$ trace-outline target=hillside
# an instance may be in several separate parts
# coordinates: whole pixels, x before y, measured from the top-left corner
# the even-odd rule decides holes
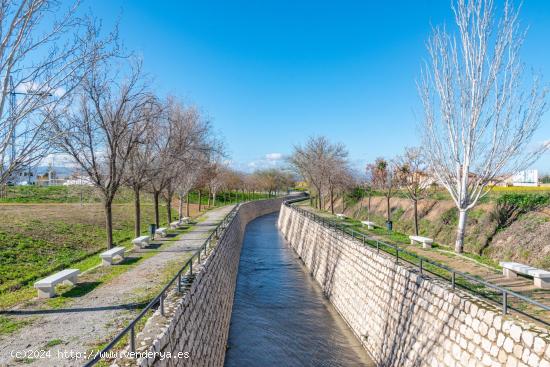
[[[513,210],[508,206],[502,204],[496,200],[487,200],[469,212],[465,251],[486,256],[496,261],[507,260],[512,260],[548,269],[550,268],[550,206],[544,205],[535,209],[521,210]],[[458,217],[454,204],[451,200],[443,200],[427,199],[419,202],[418,206],[420,230],[421,234],[433,238],[438,242],[452,247],[454,243],[456,226]],[[394,229],[407,234],[414,233],[412,202],[404,198],[391,198],[391,210]],[[381,225],[385,223],[386,203],[384,197],[372,197],[370,219]],[[361,202],[347,203],[345,213],[357,219],[366,219],[368,214],[368,199],[364,198]],[[340,200],[337,205],[338,211],[342,210]],[[501,220],[505,215],[506,221]]]

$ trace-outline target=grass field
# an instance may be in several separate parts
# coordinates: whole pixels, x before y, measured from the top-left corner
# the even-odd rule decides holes
[[[90,187],[55,186],[51,187],[20,186],[8,188],[7,195],[0,199],[0,262],[0,309],[4,309],[34,296],[35,291],[32,287],[34,281],[64,268],[78,268],[83,272],[101,263],[97,254],[106,248],[104,225],[105,221],[100,196]],[[113,209],[114,242],[118,245],[129,247],[134,236],[134,213],[132,192],[124,188],[117,197]],[[142,197],[142,210],[141,223],[142,232],[146,233],[149,224],[154,222],[154,211],[151,195],[144,193]],[[190,214],[195,217],[198,213],[198,193],[194,192],[190,196]],[[225,205],[224,197],[228,202],[236,202],[236,194],[233,192],[231,201],[227,195],[219,194],[216,205]],[[161,225],[167,226],[164,202],[160,209]],[[178,202],[174,200],[172,214],[175,220]],[[201,201],[204,206],[208,203],[208,197],[203,194]],[[265,194],[255,194],[255,199],[264,198]],[[14,325],[6,325],[9,329]]]

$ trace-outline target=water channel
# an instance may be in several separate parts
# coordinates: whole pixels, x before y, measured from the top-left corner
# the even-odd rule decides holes
[[[323,295],[322,291],[284,239],[276,226],[278,213],[261,216],[247,225],[240,261],[238,277],[225,362],[226,367],[260,366],[375,366],[347,325]]]

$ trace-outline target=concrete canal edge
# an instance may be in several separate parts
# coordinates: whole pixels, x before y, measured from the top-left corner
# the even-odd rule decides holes
[[[246,202],[238,210],[234,219],[227,228],[214,249],[203,262],[201,266],[194,265],[195,278],[190,288],[184,296],[178,295],[174,289],[165,299],[163,317],[158,309],[147,321],[142,331],[137,336],[136,352],[142,356],[136,360],[132,358],[118,359],[111,366],[223,366],[225,356],[240,256],[245,228],[248,223],[256,218],[279,210],[284,198]],[[162,358],[170,354],[173,358]]]
[[[278,225],[289,244],[293,248],[322,288],[325,294],[351,328],[376,363],[381,366],[514,366],[550,367],[550,342],[548,330],[536,327],[511,316],[501,316],[501,310],[491,304],[468,293],[450,289],[447,285],[423,276],[412,270],[395,262],[395,258],[362,245],[359,241],[351,239],[310,219],[291,207],[283,205],[280,212]]]

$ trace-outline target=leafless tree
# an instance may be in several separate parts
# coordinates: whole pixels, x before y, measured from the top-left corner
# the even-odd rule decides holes
[[[54,0],[28,0],[26,1],[1,1],[0,6],[0,81],[1,85],[0,102],[0,185],[4,184],[17,172],[43,159],[50,151],[50,146],[47,124],[56,110],[66,103],[69,96],[79,84],[93,62],[103,55],[97,51],[108,39],[98,42],[96,37],[98,31],[93,22],[77,16],[78,1],[68,5]]]
[[[406,190],[407,195],[413,204],[414,222],[415,234],[419,235],[418,212],[418,201],[422,199],[429,187],[429,183],[427,179],[427,168],[426,163],[423,157],[421,148],[415,148],[406,148],[404,154],[397,158],[397,174],[399,177],[399,182]]]
[[[468,210],[475,206],[481,196],[488,192],[487,187],[494,180],[526,168],[538,158],[545,147],[529,147],[530,142],[541,121],[541,117],[546,109],[546,89],[541,87],[537,77],[531,83],[524,78],[523,66],[520,60],[520,50],[525,34],[519,27],[519,12],[506,0],[498,15],[492,0],[458,0],[452,4],[458,33],[448,34],[445,28],[435,28],[427,46],[430,60],[422,74],[419,90],[425,113],[423,128],[424,140],[423,144],[428,162],[438,180],[449,192],[459,211],[459,219],[455,247],[455,251],[459,253],[463,251]],[[530,89],[524,89],[530,83]]]
[[[395,163],[382,158],[377,158],[375,162],[372,164],[367,165],[367,173],[371,178],[373,187],[381,192],[386,199],[387,212],[386,219],[386,224],[390,230],[392,226],[391,217],[391,210],[390,201],[393,196],[398,185],[398,178],[396,174]]]
[[[152,164],[154,151],[154,140],[156,137],[154,127],[154,123],[162,112],[162,107],[159,101],[152,101],[150,105],[144,106],[142,123],[145,124],[143,133],[140,142],[132,152],[127,163],[124,181],[125,185],[129,186],[134,192],[135,234],[136,238],[141,235],[141,191],[146,188],[153,176],[155,169]]]
[[[140,64],[132,64],[127,76],[119,79],[120,75],[112,75],[113,64],[97,63],[81,84],[75,99],[75,104],[51,120],[51,124],[55,137],[55,144],[58,150],[70,156],[77,165],[89,178],[102,194],[106,220],[107,244],[110,249],[113,245],[112,220],[112,204],[116,194],[122,183],[128,162],[134,150],[139,143],[147,127],[144,121],[144,111],[149,111],[154,100],[142,81]]]
[[[333,162],[340,161],[346,161],[348,153],[342,144],[333,144],[325,137],[310,137],[304,146],[295,146],[294,151],[289,160],[289,162],[315,192],[317,196],[317,207],[324,210],[323,196],[327,183],[327,178],[331,173],[333,166]]]

